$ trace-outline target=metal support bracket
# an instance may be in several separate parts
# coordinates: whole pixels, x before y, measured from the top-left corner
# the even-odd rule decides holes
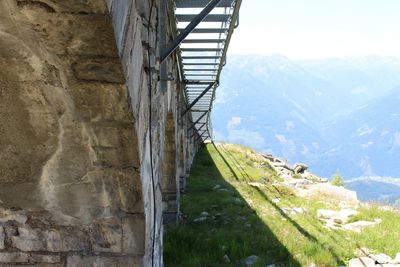
[[[181,32],[165,50],[163,50],[160,56],[160,63],[162,63],[169,55],[173,53],[186,37],[193,31],[195,27],[203,21],[209,14],[222,0],[211,0],[207,5],[198,15],[196,15],[186,28]]]
[[[206,132],[207,134],[208,132],[209,131],[205,131],[200,135],[198,135],[195,141],[199,140],[197,139],[202,139],[202,138]],[[207,138],[208,138],[208,137],[207,136]]]
[[[213,88],[214,85],[218,83],[217,82],[213,82],[215,83],[212,83],[204,89],[201,93],[189,106],[181,115],[182,116],[184,116],[187,112],[191,110],[191,109],[205,94],[212,88]]]
[[[208,110],[204,112],[196,121],[192,123],[191,128],[190,126],[188,130],[190,130],[195,127],[195,126],[204,116],[208,114],[209,110]]]
[[[203,125],[197,130],[199,131],[207,124],[205,123],[201,124]],[[192,139],[195,135],[195,134],[194,132],[191,136]]]
[[[160,38],[159,45],[159,52],[160,56],[161,54],[165,49],[166,47],[167,37],[167,32],[166,28],[167,22],[167,11],[168,5],[167,0],[160,0],[159,11],[159,40]],[[160,82],[160,87],[162,92],[166,92],[167,90],[167,81],[169,80],[168,73],[168,68],[167,61],[163,62],[160,62],[160,74],[159,78]]]

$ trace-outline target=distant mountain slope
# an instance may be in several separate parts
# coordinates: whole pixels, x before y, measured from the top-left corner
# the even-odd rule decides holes
[[[322,157],[328,164],[337,166],[337,169],[343,163],[354,169],[346,171],[349,175],[356,176],[360,169],[364,175],[399,176],[400,172],[400,164],[397,163],[400,156],[400,94],[400,86],[391,91],[388,95],[380,99],[374,100],[364,107],[344,116],[337,118],[322,130],[322,134],[331,145],[329,150],[332,153],[325,153]],[[338,156],[343,159],[338,161]]]
[[[354,177],[375,174],[400,177],[400,165],[395,161],[400,155],[400,109],[399,104],[400,86],[400,59],[372,57],[361,59],[334,59],[318,61],[304,61],[296,62],[279,55],[269,56],[231,56],[224,70],[213,113],[213,126],[216,139],[249,145],[261,151],[271,152],[292,162],[301,161],[307,162],[319,175],[330,176],[338,170],[346,177]]]

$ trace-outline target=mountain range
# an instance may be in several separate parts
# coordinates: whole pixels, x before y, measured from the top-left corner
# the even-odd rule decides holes
[[[263,56],[251,56],[233,55],[229,57],[221,79],[221,85],[217,90],[212,119],[215,140],[245,144],[263,152],[272,153],[292,163],[297,162],[307,163],[314,172],[321,176],[330,177],[338,172],[347,179],[363,176],[375,176],[400,177],[400,123],[400,58],[390,58],[375,56],[360,58],[347,58],[316,60],[291,60],[281,55]]]

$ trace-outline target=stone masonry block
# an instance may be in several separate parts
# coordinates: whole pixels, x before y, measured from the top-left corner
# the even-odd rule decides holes
[[[0,252],[0,263],[28,263],[29,259],[29,254],[25,253],[17,252]]]
[[[125,80],[120,63],[119,58],[92,58],[88,59],[82,59],[72,65],[75,76],[79,80],[90,81],[125,84]]]
[[[45,255],[35,254],[31,254],[29,261],[29,262],[38,263],[59,263],[61,262],[61,258],[60,255]]]
[[[87,238],[83,232],[77,229],[49,229],[51,230],[34,229],[27,227],[18,227],[19,236],[15,236],[11,237],[12,243],[13,246],[23,251],[47,251],[52,252],[85,251],[88,249],[88,243]]]
[[[145,244],[145,223],[144,216],[140,215],[134,215],[136,216],[131,216],[127,218],[123,218],[122,222],[123,232],[123,252],[131,254],[140,255],[144,254],[145,250],[144,246]]]
[[[142,266],[142,261],[140,257],[111,257],[93,256],[89,256],[71,255],[73,256],[68,256],[67,261],[67,267],[125,267],[129,266],[136,267]]]
[[[0,227],[0,249],[5,249],[5,236],[4,229],[1,225]]]
[[[100,14],[107,14],[107,9],[104,1],[92,0],[84,0],[86,1],[78,0],[61,1],[45,0],[17,0],[18,6],[28,9],[36,8],[40,8],[45,11],[53,13],[53,12],[68,13],[72,13],[89,14],[93,13]]]
[[[96,14],[88,15],[49,13],[29,11],[29,17],[34,28],[38,35],[44,42],[48,50],[58,55],[69,54],[69,55],[90,56],[113,57],[117,56],[117,51],[114,39],[109,37],[114,36],[111,22],[109,16]]]
[[[109,127],[99,124],[100,125],[95,124],[93,127],[94,132],[97,141],[94,147],[93,147],[96,153],[97,158],[96,165],[119,167],[130,167],[139,168],[139,160],[136,149],[138,145],[137,142],[137,138],[133,127]]]
[[[122,253],[122,230],[121,221],[116,218],[107,218],[109,219],[104,219],[96,221],[92,227],[91,236],[92,248],[95,253],[107,252],[112,253]]]

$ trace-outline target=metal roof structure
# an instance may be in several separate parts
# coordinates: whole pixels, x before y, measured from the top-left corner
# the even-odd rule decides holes
[[[181,80],[185,87],[186,100],[188,107],[181,115],[191,114],[193,124],[191,125],[190,129],[194,129],[203,142],[212,138],[212,129],[210,117],[216,90],[219,84],[219,80],[222,69],[225,64],[226,56],[230,40],[234,30],[238,26],[239,12],[241,4],[241,0],[174,0],[174,11],[176,19],[176,25],[177,37],[161,57],[161,62],[169,55],[176,50],[180,66],[181,76]]]

